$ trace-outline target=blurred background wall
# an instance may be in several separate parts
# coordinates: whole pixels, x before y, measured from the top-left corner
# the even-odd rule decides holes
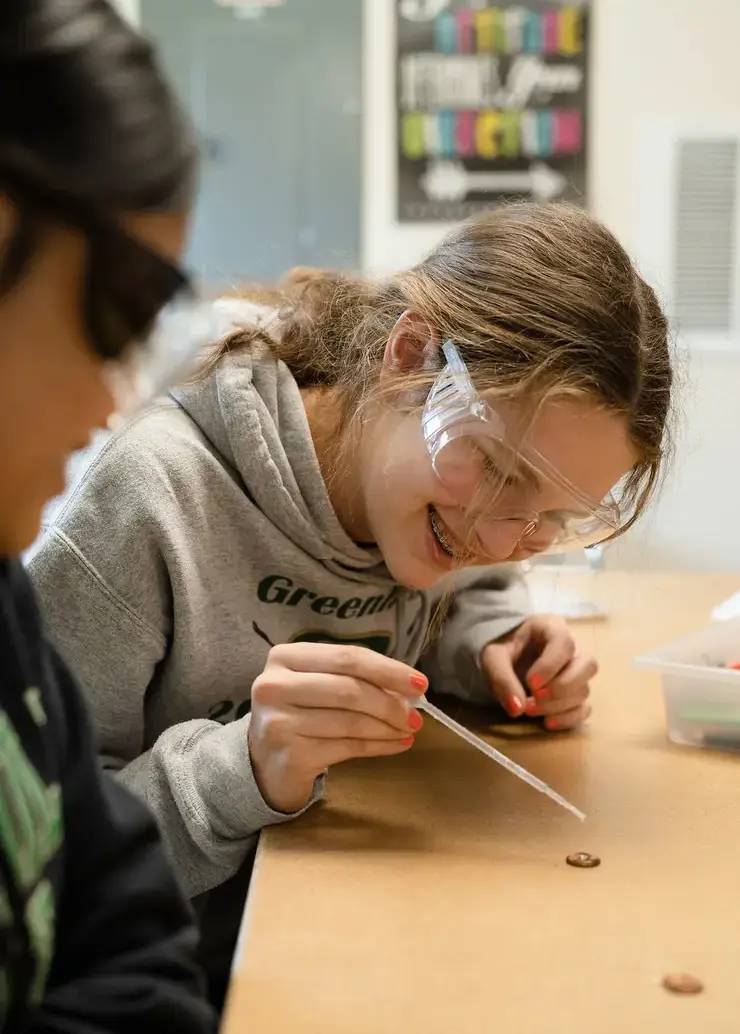
[[[591,28],[588,197],[591,210],[617,232],[669,304],[683,364],[679,440],[675,465],[659,503],[641,525],[605,555],[608,566],[740,571],[740,550],[733,540],[740,511],[740,477],[736,480],[740,425],[740,287],[736,251],[740,124],[740,2],[735,0],[594,0]],[[399,223],[396,218],[395,0],[286,0],[281,6],[235,14],[210,0],[117,0],[120,7],[159,41],[196,116],[211,177],[227,166],[218,206],[195,227],[202,270],[213,282],[238,277],[255,279],[292,264],[329,264],[383,274],[416,261],[447,229],[443,223]]]

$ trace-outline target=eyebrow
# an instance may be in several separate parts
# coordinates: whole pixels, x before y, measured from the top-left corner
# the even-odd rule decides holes
[[[486,460],[504,479],[513,475],[520,478],[536,491],[541,491],[541,483],[531,465],[519,455],[516,450],[493,437],[492,444],[482,450]],[[508,457],[514,460],[510,465],[507,461]]]
[[[515,464],[510,473],[515,473],[530,485],[535,491],[540,492],[542,487],[541,482],[534,470],[522,457],[515,456]]]

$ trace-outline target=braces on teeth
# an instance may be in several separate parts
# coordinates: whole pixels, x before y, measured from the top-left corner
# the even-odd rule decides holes
[[[435,510],[431,507],[429,511],[430,517],[430,521],[437,540],[447,554],[456,559],[458,554],[448,542],[441,527]]]

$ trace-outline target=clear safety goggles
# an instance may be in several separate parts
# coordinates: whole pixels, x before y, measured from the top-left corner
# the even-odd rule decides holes
[[[422,413],[422,433],[437,477],[456,505],[464,508],[472,533],[471,542],[466,544],[466,552],[501,560],[501,542],[506,542],[509,555],[522,547],[540,555],[584,548],[611,538],[629,518],[630,510],[623,505],[619,485],[600,500],[589,497],[554,467],[540,452],[524,442],[511,441],[504,419],[478,394],[455,344],[448,340],[442,346],[447,362],[431,388]],[[557,500],[557,509],[541,509],[542,501]]]

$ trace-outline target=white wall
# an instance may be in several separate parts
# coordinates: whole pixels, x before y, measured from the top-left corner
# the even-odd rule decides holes
[[[740,63],[736,44],[740,38],[740,2],[730,0],[597,0],[593,156],[593,199],[595,212],[608,222],[630,248],[639,249],[639,161],[634,152],[641,117],[648,116],[687,117],[707,120],[740,119]],[[740,479],[735,477],[740,439],[740,341],[737,358],[698,351],[686,358],[686,384],[681,397],[681,433],[675,470],[658,505],[645,522],[615,550],[610,562],[634,566],[740,571],[740,544],[737,533],[740,506]],[[639,34],[629,27],[639,24]]]
[[[594,212],[611,226],[630,250],[637,253],[640,241],[638,218],[640,182],[637,140],[643,120],[650,117],[740,118],[740,0],[593,0],[590,198]],[[740,571],[740,544],[736,533],[740,504],[740,476],[736,477],[740,444],[740,341],[737,357],[696,354],[688,361],[689,384],[682,395],[683,433],[675,470],[660,503],[646,520],[607,555],[609,565]],[[417,260],[440,239],[444,225],[399,225],[394,218],[395,179],[394,66],[394,0],[365,0],[365,206],[363,216],[363,255],[366,269],[383,274]]]

